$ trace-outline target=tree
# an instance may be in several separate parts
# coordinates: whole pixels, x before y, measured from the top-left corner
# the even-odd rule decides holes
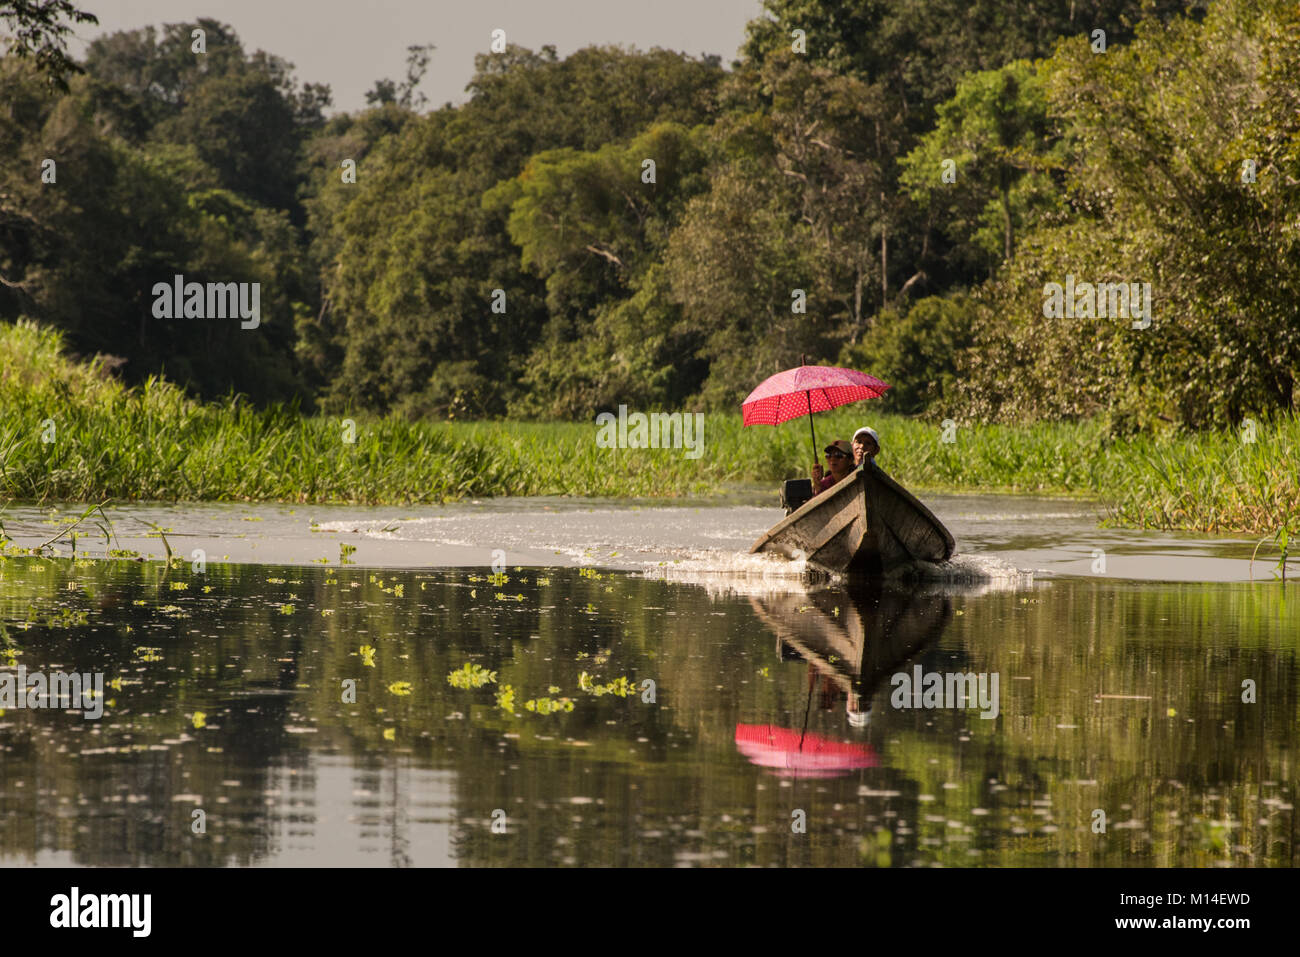
[[[973,303],[961,294],[947,297],[929,297],[915,301],[903,316],[891,309],[878,316],[876,324],[861,342],[845,347],[839,358],[840,364],[868,371],[893,385],[884,397],[885,409],[906,414],[919,414],[930,408],[942,408],[959,380],[958,358],[973,342]]]
[[[788,55],[769,58],[760,75],[772,98],[768,123],[772,139],[772,160],[779,175],[791,183],[797,197],[799,221],[809,227],[820,258],[828,271],[829,299],[841,308],[819,310],[825,319],[841,323],[843,333],[853,338],[865,331],[871,313],[889,303],[890,285],[889,245],[901,208],[895,197],[893,160],[904,134],[878,89],[852,77],[839,76]]]
[[[1003,261],[1013,259],[1017,233],[1044,216],[1063,212],[1065,150],[1049,113],[1044,83],[1033,65],[1018,60],[996,70],[968,74],[959,81],[954,96],[938,107],[936,125],[901,163],[901,180],[913,199],[938,219],[956,257],[960,256],[989,276]]]
[[[87,49],[87,69],[93,82],[86,92],[92,108],[107,118],[114,131],[134,143],[177,143],[193,147],[220,175],[225,186],[265,204],[289,211],[296,224],[304,219],[297,198],[298,161],[304,141],[324,125],[323,109],[330,104],[330,87],[320,84],[298,85],[289,62],[260,50],[248,55],[232,27],[205,17],[196,21],[166,24],[160,34],[152,27],[97,38]],[[204,30],[206,52],[199,56],[192,51],[192,31]]]
[[[684,203],[705,187],[703,136],[678,124],[660,122],[625,144],[613,143],[592,152],[564,149],[537,154],[517,178],[502,184],[485,197],[486,206],[509,207],[508,227],[512,241],[520,248],[522,266],[546,280],[549,322],[527,366],[524,383],[532,397],[513,406],[520,413],[581,417],[622,402],[663,403],[681,400],[700,383],[687,381],[676,369],[692,352],[699,338],[679,327],[680,313],[667,298],[667,276],[658,266],[664,243]]]
[[[1300,370],[1300,267],[1294,225],[1300,213],[1293,158],[1300,139],[1300,10],[1284,0],[1220,0],[1202,21],[1144,22],[1128,46],[1095,56],[1083,38],[1065,42],[1044,69],[1050,111],[1059,120],[1071,159],[1067,175],[1073,214],[1067,224],[1043,223],[1025,234],[1009,267],[982,291],[975,347],[964,353],[961,390],[968,411],[982,418],[1069,417],[1107,412],[1122,430],[1174,423],[1186,426],[1237,425],[1244,416],[1295,408]],[[1043,310],[1045,284],[1066,282],[1067,275],[1088,283],[1149,283],[1153,298],[1149,327],[1134,329],[1129,319],[1045,318]]]
[[[1014,4],[1000,0],[763,0],[764,15],[750,22],[743,52],[747,59],[763,60],[777,52],[790,53],[795,29],[804,30],[808,60],[881,87],[883,93],[897,105],[910,131],[919,134],[929,127],[935,106],[953,96],[958,80],[967,72],[991,70],[1015,59],[1032,59],[1050,54],[1058,37],[1089,34],[1095,28],[1105,29],[1109,44],[1126,42],[1132,35],[1132,25],[1144,16],[1166,19],[1183,13],[1184,0],[1028,0]]]
[[[207,165],[217,172],[224,187],[244,194],[263,204],[280,209],[292,209],[296,203],[296,172],[301,136],[295,129],[293,106],[283,98],[271,80],[252,72],[211,78],[192,91],[177,114],[160,124],[154,133],[157,139],[192,147]]]
[[[534,155],[565,148],[587,154],[628,142],[656,123],[678,123],[689,129],[709,117],[722,72],[715,57],[699,60],[662,50],[643,52],[593,46],[560,61],[552,47],[535,53],[511,45],[504,53],[479,56],[468,104],[444,107],[402,122],[399,132],[381,138],[367,155],[365,173],[354,186],[331,185],[314,208],[315,249],[322,251],[323,307],[320,317],[304,324],[312,330],[311,352],[321,375],[332,383],[326,399],[332,409],[350,406],[415,415],[500,415],[530,387],[529,373],[560,369],[570,342],[631,316],[639,286],[606,271],[611,261],[584,250],[579,257],[548,249],[537,236],[537,256],[558,256],[553,282],[525,267],[509,232],[512,199],[483,203],[495,186],[516,179]],[[559,210],[567,201],[561,193],[536,196],[537,210]],[[618,242],[640,243],[637,232],[611,219]],[[554,155],[537,167],[569,172],[565,162]],[[595,212],[575,195],[572,208],[583,215]],[[548,283],[564,290],[548,309]],[[505,312],[491,308],[498,289],[504,294]],[[580,397],[563,406],[567,410],[583,408]],[[391,114],[372,109],[366,122]],[[586,394],[587,385],[575,385],[571,395]],[[646,315],[658,313],[642,295]],[[558,175],[549,181],[559,189],[565,178]],[[584,359],[574,376],[592,368]],[[605,169],[602,159],[587,171]]]
[[[69,95],[55,96],[34,70],[17,59],[0,60],[0,96],[9,107],[0,113],[0,152],[11,159],[0,170],[0,313],[9,319],[25,313],[66,331],[70,345],[83,352],[108,352],[128,359],[124,373],[135,381],[163,371],[180,383],[208,396],[233,388],[259,399],[287,398],[302,391],[292,360],[293,315],[310,296],[299,269],[298,236],[284,213],[271,211],[222,186],[220,177],[189,147],[161,143],[148,150],[105,132],[85,97],[91,78],[76,78]],[[181,272],[190,281],[259,282],[263,325],[252,335],[235,322],[154,319],[152,286]],[[43,182],[40,172],[47,157],[56,161],[57,181]]]
[[[428,103],[427,96],[417,89],[426,72],[432,51],[436,48],[433,44],[408,46],[406,78],[399,83],[390,79],[381,79],[376,81],[374,88],[365,94],[366,104],[373,106],[381,106],[387,104],[394,104],[401,108],[418,111]]]
[[[5,38],[7,53],[20,58],[33,57],[38,69],[45,74],[50,84],[60,90],[67,90],[67,76],[83,72],[81,66],[68,56],[66,48],[66,37],[73,32],[70,24],[98,24],[98,19],[91,13],[77,9],[72,0],[6,0],[0,3],[0,20],[11,34]]]
[[[664,258],[674,301],[680,304],[685,324],[698,330],[703,340],[697,354],[708,363],[708,378],[700,391],[700,400],[710,407],[733,407],[761,379],[798,362],[799,354],[822,355],[833,353],[831,325],[824,317],[824,304],[829,300],[829,284],[810,225],[798,221],[782,195],[783,184],[776,172],[738,162],[714,172],[709,192],[690,201],[669,241]],[[795,312],[799,289],[809,304],[806,312]]]

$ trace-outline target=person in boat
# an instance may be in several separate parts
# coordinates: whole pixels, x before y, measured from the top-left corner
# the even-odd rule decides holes
[[[854,434],[852,443],[854,467],[861,468],[868,463],[873,467],[875,457],[880,451],[879,437],[876,431],[869,427],[862,427]]]
[[[820,464],[815,462],[812,468],[814,496],[830,488],[849,475],[853,468],[853,451],[849,443],[837,439],[825,448],[826,458],[829,474],[824,474]]]

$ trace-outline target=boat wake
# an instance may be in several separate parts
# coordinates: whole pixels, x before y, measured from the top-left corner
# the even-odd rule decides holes
[[[830,574],[810,566],[804,558],[786,559],[768,554],[730,553],[713,553],[644,570],[642,577],[701,586],[713,597],[732,595],[759,597],[787,594],[808,594],[828,588],[843,587],[850,582],[845,576]],[[1031,588],[1035,582],[1033,573],[991,556],[957,554],[950,561],[938,564],[919,562],[900,570],[885,580],[891,586],[930,594],[973,595]]]

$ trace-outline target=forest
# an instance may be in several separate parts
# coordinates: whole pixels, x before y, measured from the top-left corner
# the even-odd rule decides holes
[[[767,0],[734,58],[591,46],[561,59],[553,46],[480,53],[465,103],[431,108],[419,85],[439,39],[413,46],[398,78],[377,78],[363,111],[332,113],[329,84],[301,81],[282,57],[245,48],[233,26],[206,19],[98,37],[80,61],[12,45],[0,68],[0,319],[28,318],[62,333],[66,347],[133,385],[161,375],[202,400],[241,394],[254,404],[433,421],[487,419],[588,421],[608,409],[732,411],[766,375],[806,361],[860,368],[893,383],[880,411],[989,424],[1100,420],[1110,435],[1218,428],[1295,413],[1300,369],[1300,6],[1281,0],[1217,0],[1208,4],[1137,0]],[[155,317],[153,288],[178,276],[201,283],[259,283],[261,322]],[[1053,316],[1044,290],[1131,285],[1149,290],[1146,325],[1078,309]]]

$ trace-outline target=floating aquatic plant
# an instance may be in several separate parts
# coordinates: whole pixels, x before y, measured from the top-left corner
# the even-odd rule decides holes
[[[478,688],[496,681],[497,673],[486,669],[476,663],[467,663],[461,668],[450,673],[447,678],[448,682],[455,687],[463,689]]]
[[[22,654],[22,649],[18,648],[2,623],[0,623],[0,654],[6,658],[8,667],[17,667],[16,657]]]
[[[362,659],[363,665],[369,667],[375,667],[374,657],[376,650],[374,647],[364,643],[359,649],[359,653]]]
[[[395,681],[387,686],[387,690],[391,693],[397,696],[409,696],[412,692],[412,686],[410,682],[404,681]]]
[[[495,697],[497,706],[508,713],[513,713],[515,689],[510,685],[505,685],[497,692]]]
[[[192,716],[192,724],[195,729],[200,729],[206,726],[206,714],[201,711],[195,711]]]
[[[597,684],[590,674],[584,671],[579,677],[579,689],[596,696],[613,695],[620,697],[626,697],[634,691],[630,678],[623,676],[604,684]]]
[[[544,715],[561,712],[570,712],[574,710],[574,702],[568,698],[553,699],[549,697],[543,697],[538,699],[531,699],[525,702],[525,708],[529,711]]]

